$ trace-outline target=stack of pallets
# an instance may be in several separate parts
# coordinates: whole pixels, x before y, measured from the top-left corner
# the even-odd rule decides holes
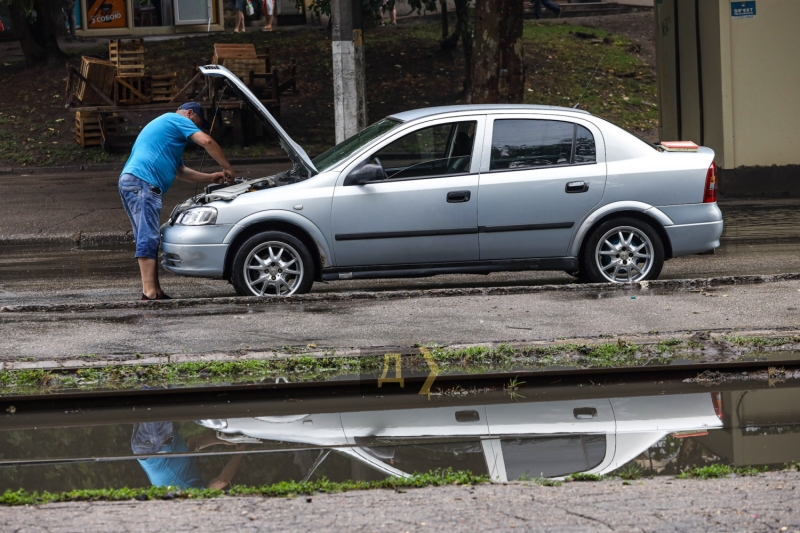
[[[172,72],[174,73],[161,75],[154,75],[150,77],[150,93],[152,102],[169,102],[178,94],[177,77],[177,72]]]
[[[144,51],[144,43],[143,39],[117,39],[109,41],[109,60],[117,66],[117,76],[142,76],[145,74]]]
[[[84,148],[88,146],[100,146],[104,145],[107,139],[115,137],[122,120],[121,116],[114,114],[102,118],[98,113],[76,112],[75,119],[75,124],[76,140],[80,146]]]

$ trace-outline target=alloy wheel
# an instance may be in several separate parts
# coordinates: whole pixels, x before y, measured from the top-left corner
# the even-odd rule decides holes
[[[653,244],[645,233],[637,228],[628,226],[614,228],[609,231],[599,240],[595,252],[595,259],[599,271],[606,280],[616,283],[629,283],[644,279],[648,274],[653,266],[654,256]]]
[[[250,292],[256,296],[283,297],[294,294],[300,286],[304,272],[302,259],[298,252],[288,244],[277,241],[269,241],[256,246],[248,255],[244,263],[244,279]]]

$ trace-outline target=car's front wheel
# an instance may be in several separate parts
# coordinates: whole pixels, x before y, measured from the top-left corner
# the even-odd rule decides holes
[[[662,270],[664,262],[664,248],[660,237],[650,224],[635,218],[621,217],[604,222],[592,232],[584,249],[582,260],[582,270],[590,282],[628,283],[656,279]]]
[[[312,287],[314,276],[314,266],[309,251],[301,241],[289,234],[275,231],[269,231],[255,235],[247,240],[238,250],[234,259],[231,281],[238,294],[242,296],[284,297],[296,294],[307,293]]]

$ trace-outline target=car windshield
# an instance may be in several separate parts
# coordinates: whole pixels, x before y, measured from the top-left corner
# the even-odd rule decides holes
[[[375,123],[318,156],[312,161],[316,169],[320,172],[324,171],[347,157],[376,138],[380,136],[402,123],[398,119],[387,118]]]

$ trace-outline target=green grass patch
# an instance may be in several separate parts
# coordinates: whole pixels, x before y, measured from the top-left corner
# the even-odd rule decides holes
[[[735,467],[728,465],[720,464],[708,465],[710,466],[696,467],[685,470],[675,477],[679,479],[717,479],[732,476],[730,475],[749,476],[755,476],[762,472],[766,471],[766,468],[760,469],[757,467],[747,466],[749,467]]]
[[[624,480],[637,480],[641,478],[644,472],[643,469],[634,463],[629,463],[621,468],[614,472],[614,475]]]
[[[384,356],[338,357],[333,351],[323,355],[304,353],[302,349],[284,347],[280,350],[290,356],[284,358],[243,360],[239,359],[146,365],[111,365],[80,369],[76,371],[56,370],[7,370],[0,373],[0,395],[51,392],[68,389],[118,389],[173,385],[192,386],[232,383],[256,383],[284,378],[291,382],[321,381],[345,375],[358,376],[380,374],[387,362]],[[432,345],[426,346],[441,374],[534,371],[555,367],[598,368],[631,367],[654,363],[667,364],[677,357],[693,360],[702,359],[702,344],[692,340],[667,339],[656,344],[636,344],[621,340],[581,345],[568,343],[543,346],[512,346],[507,344],[451,349]],[[744,350],[758,352],[785,348],[800,344],[800,337],[764,338],[731,337],[726,339]],[[428,364],[423,353],[401,356],[403,371],[428,371]],[[506,388],[512,392],[525,386],[515,378]],[[96,361],[100,356],[86,354],[83,359]],[[437,393],[435,384],[432,393]],[[392,359],[389,364],[394,368]]]
[[[361,490],[421,488],[431,486],[456,485],[473,485],[490,481],[488,476],[476,475],[466,471],[455,471],[447,469],[418,474],[405,478],[393,477],[378,481],[353,481],[335,482],[325,479],[302,482],[290,481],[256,487],[234,485],[227,491],[211,489],[176,489],[171,487],[128,488],[112,489],[78,490],[60,493],[17,491],[7,491],[0,496],[0,505],[12,506],[41,504],[61,502],[149,500],[180,499],[204,499],[228,496],[293,497],[299,495],[310,495],[318,493],[334,493]]]
[[[602,481],[604,478],[604,476],[599,474],[583,473],[577,473],[567,476],[565,480],[571,482],[593,482]]]

